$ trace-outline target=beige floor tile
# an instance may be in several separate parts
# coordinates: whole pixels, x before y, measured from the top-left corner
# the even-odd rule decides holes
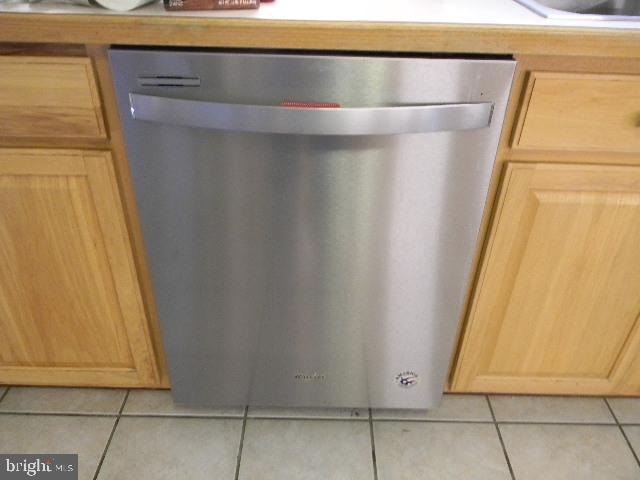
[[[123,415],[143,415],[176,416],[213,417],[244,417],[244,407],[216,408],[207,409],[205,408],[190,408],[174,404],[170,391],[162,390],[131,390],[123,411]]]
[[[249,407],[248,412],[248,417],[253,418],[279,418],[284,419],[288,418],[295,419],[332,419],[355,420],[363,420],[368,421],[368,411],[365,409],[331,408],[290,408],[268,407]]]
[[[126,479],[147,480],[169,480],[186,479],[193,480],[230,479],[234,478],[243,420],[237,419],[188,418],[158,418],[122,417],[118,425],[99,474],[98,480],[122,480]]]
[[[453,420],[476,421],[492,421],[492,418],[485,395],[473,395],[445,394],[439,407],[434,409],[426,410],[403,410],[381,409],[373,409],[372,414],[374,419],[407,420]]]
[[[335,480],[371,480],[373,476],[373,465],[372,461],[369,423],[360,421],[320,420],[281,420],[247,419],[239,478],[243,480],[316,480],[330,479]]]
[[[624,429],[625,433],[631,444],[636,454],[636,455],[640,457],[640,426],[625,426]]]
[[[608,401],[616,417],[620,423],[636,423],[640,424],[640,398],[609,398]]]
[[[108,417],[72,416],[26,415],[1,414],[0,419],[0,452],[7,453],[77,453],[79,463],[78,480],[92,480],[116,419]]]
[[[617,426],[567,425],[526,425],[502,424],[500,430],[517,480],[596,480],[631,480],[640,478],[640,470],[625,440]]]
[[[27,413],[69,413],[92,414],[118,414],[127,391],[119,389],[69,388],[37,387],[12,387],[0,404],[0,411],[4,412]]]
[[[0,387],[0,398],[2,398],[2,397],[6,391],[7,389],[7,387]]]
[[[510,475],[495,426],[489,424],[399,422],[374,422],[374,436],[379,480],[422,480],[426,479],[449,480],[471,479],[476,480],[490,480],[509,479]]]
[[[603,398],[542,396],[526,396],[492,395],[490,399],[497,421],[582,423],[605,423],[614,424],[615,422]]]

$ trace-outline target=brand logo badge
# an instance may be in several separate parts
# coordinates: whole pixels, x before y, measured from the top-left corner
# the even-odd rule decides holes
[[[402,387],[407,388],[415,386],[418,382],[418,374],[412,371],[405,371],[398,374],[395,378],[398,385]]]

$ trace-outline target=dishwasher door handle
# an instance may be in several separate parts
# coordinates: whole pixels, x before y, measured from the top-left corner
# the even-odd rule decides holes
[[[385,135],[465,130],[482,128],[490,125],[493,107],[492,102],[433,104],[413,106],[350,108],[319,108],[233,104],[181,99],[131,93],[129,97],[132,117],[136,119],[166,124],[228,131],[281,134],[350,136],[355,135]]]

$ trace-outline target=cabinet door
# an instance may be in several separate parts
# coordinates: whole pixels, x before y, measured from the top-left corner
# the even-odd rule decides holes
[[[625,384],[640,344],[640,167],[512,163],[507,166],[496,213],[464,335],[452,384],[453,390],[525,393],[640,393],[640,388]]]
[[[110,155],[104,152],[0,149],[0,383],[23,384],[133,386],[150,386],[158,383],[156,364],[136,275]]]

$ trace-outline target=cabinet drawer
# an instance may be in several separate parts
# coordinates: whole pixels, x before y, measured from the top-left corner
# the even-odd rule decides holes
[[[0,58],[0,136],[8,137],[105,138],[106,136],[101,106],[91,61],[85,58],[35,57],[28,56],[6,56]]]
[[[629,152],[640,152],[640,76],[570,73],[532,72],[527,86],[520,119],[517,125],[513,141],[513,148],[534,149],[581,150],[599,150]]]

